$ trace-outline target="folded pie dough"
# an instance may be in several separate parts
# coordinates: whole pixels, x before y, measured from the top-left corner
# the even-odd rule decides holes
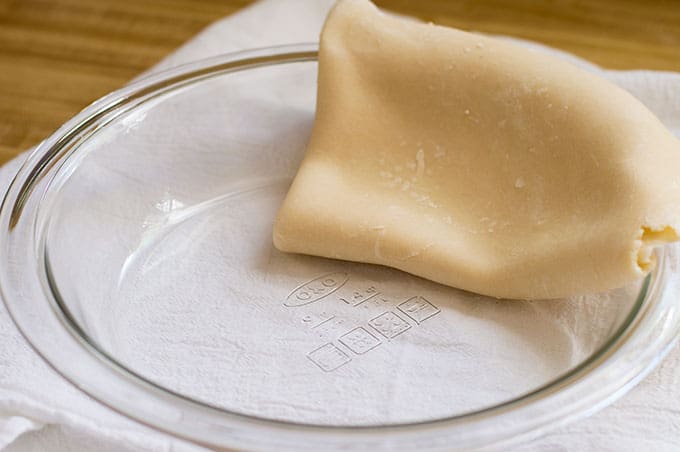
[[[655,116],[630,94],[609,82],[558,59],[499,40],[457,30],[387,16],[366,0],[343,0],[330,13],[321,36],[316,119],[306,155],[278,215],[273,234],[275,246],[282,251],[386,265],[451,286],[491,296],[518,299],[553,298],[608,290],[639,278],[654,266],[652,246],[678,239],[680,228],[680,144]]]

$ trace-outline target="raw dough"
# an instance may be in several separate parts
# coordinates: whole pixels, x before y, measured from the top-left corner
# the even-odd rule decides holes
[[[454,287],[497,297],[527,299],[561,297],[608,290],[640,277],[654,266],[652,247],[676,239],[680,230],[680,144],[656,117],[631,95],[607,81],[553,57],[484,36],[387,16],[366,0],[341,0],[329,15],[321,36],[316,120],[304,160],[279,213],[272,236],[279,250],[390,266]]]

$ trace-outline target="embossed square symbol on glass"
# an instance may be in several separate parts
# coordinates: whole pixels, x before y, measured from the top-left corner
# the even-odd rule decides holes
[[[328,343],[307,354],[307,357],[321,369],[326,372],[332,371],[349,362],[351,358],[332,343]]]
[[[374,336],[363,327],[359,327],[340,337],[339,341],[346,346],[352,351],[357,354],[363,354],[372,349],[380,345],[380,340]]]
[[[397,308],[417,323],[419,324],[425,320],[439,313],[440,309],[421,296],[414,296],[405,301],[397,306]]]
[[[369,325],[386,338],[390,339],[395,337],[412,327],[408,323],[393,311],[388,311],[369,321]]]

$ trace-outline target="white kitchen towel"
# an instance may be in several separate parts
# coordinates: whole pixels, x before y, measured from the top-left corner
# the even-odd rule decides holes
[[[130,421],[93,401],[55,374],[30,348],[19,334],[2,306],[0,311],[0,446],[9,451],[74,451],[201,450],[196,446],[176,440]],[[639,386],[621,400],[597,414],[551,432],[539,439],[523,445],[522,450],[677,450],[680,446],[680,410],[676,407],[680,396],[680,351],[676,348],[665,362]],[[211,26],[152,70],[164,69],[186,62],[237,50],[280,44],[316,41],[331,1],[293,0],[265,0]],[[646,71],[602,71],[603,75],[627,89],[649,106],[676,135],[680,135],[680,74]],[[0,183],[4,189],[20,163],[21,157],[0,168]],[[560,53],[564,58],[569,58],[595,71],[599,69],[570,56]]]

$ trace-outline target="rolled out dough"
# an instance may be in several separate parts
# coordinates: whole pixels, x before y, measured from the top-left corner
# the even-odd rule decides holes
[[[278,215],[273,234],[275,246],[283,251],[385,265],[455,287],[495,297],[526,299],[563,297],[612,289],[642,276],[655,265],[651,250],[658,244],[677,240],[680,229],[680,144],[647,108],[625,91],[607,81],[555,58],[482,35],[386,16],[367,0],[342,0],[332,9],[321,36],[316,120],[305,157]]]

